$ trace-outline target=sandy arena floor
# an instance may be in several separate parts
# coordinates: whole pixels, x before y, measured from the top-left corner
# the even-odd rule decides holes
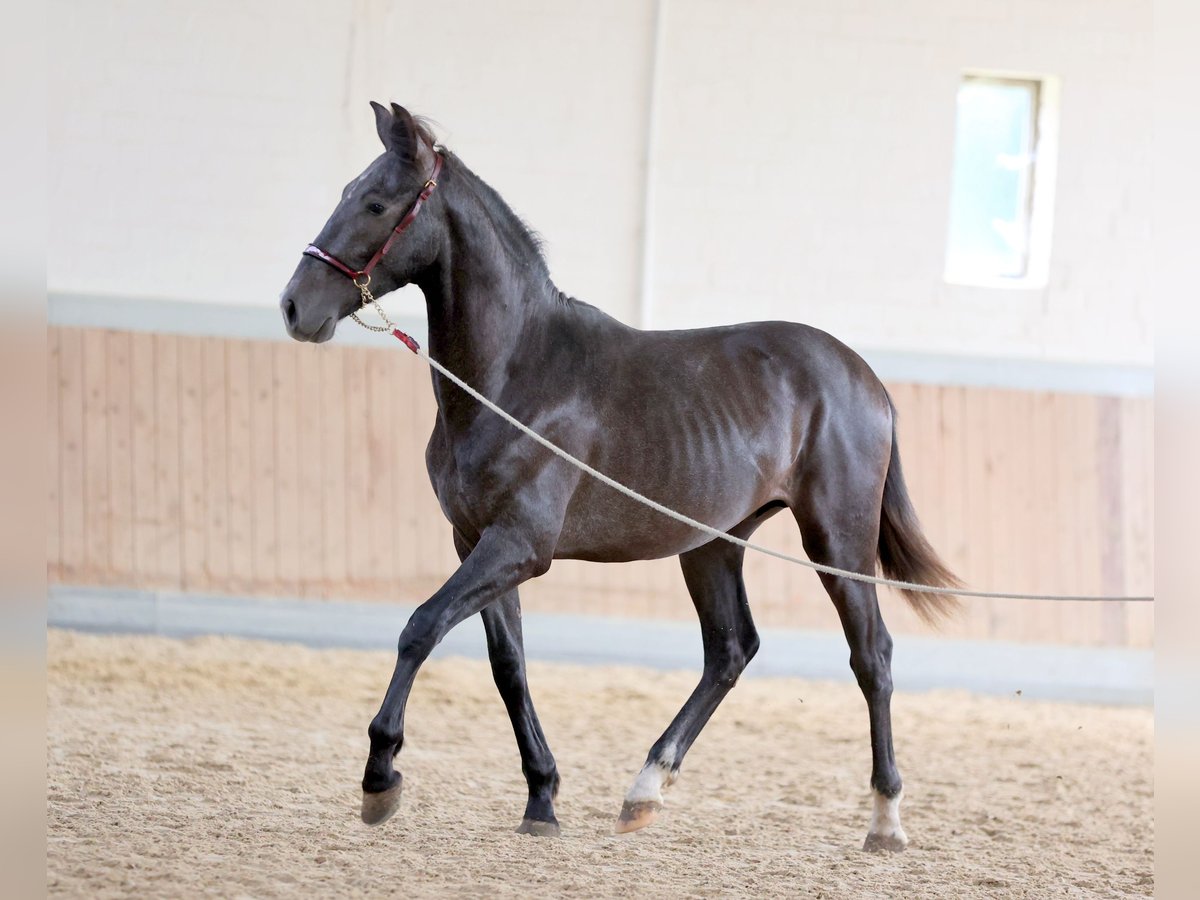
[[[912,844],[906,854],[874,856],[859,851],[869,816],[867,718],[855,687],[788,680],[743,679],[695,744],[658,824],[623,838],[610,830],[625,791],[649,748],[694,685],[694,674],[532,664],[533,695],[564,780],[557,807],[564,837],[551,841],[512,834],[524,807],[524,785],[510,727],[484,661],[450,660],[428,664],[414,690],[399,767],[405,776],[404,807],[378,830],[358,822],[359,780],[367,746],[365,731],[392,670],[391,654],[317,650],[247,641],[103,637],[54,632],[49,635],[49,882],[51,894],[85,896],[515,896],[994,897],[1149,896],[1153,893],[1152,714],[1147,709],[1110,709],[940,693],[894,697],[897,755],[907,785],[903,819]]]

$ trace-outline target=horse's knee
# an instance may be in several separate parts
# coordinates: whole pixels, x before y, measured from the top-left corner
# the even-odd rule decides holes
[[[429,656],[440,639],[436,614],[432,611],[420,606],[409,619],[398,640],[398,655],[405,659],[423,660]]]
[[[717,684],[727,688],[733,687],[758,649],[759,640],[756,634],[746,640],[731,640],[724,645],[720,654],[711,667],[711,677]]]
[[[757,653],[760,647],[761,642],[757,631],[752,628],[750,634],[743,638],[741,646],[744,656],[744,665],[748,665]]]

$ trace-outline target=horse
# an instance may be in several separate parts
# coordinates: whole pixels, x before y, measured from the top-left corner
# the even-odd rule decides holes
[[[531,428],[608,476],[727,534],[746,540],[769,517],[789,509],[813,562],[928,585],[958,587],[959,582],[923,535],[900,469],[894,403],[868,364],[846,345],[812,326],[778,321],[684,330],[638,330],[562,292],[553,283],[537,237],[494,190],[434,138],[429,126],[401,106],[371,103],[383,152],[352,181],[280,296],[287,334],[299,341],[324,342],[368,297],[366,282],[384,293],[414,283],[425,296],[430,356]],[[481,615],[494,681],[512,722],[529,792],[519,833],[556,837],[561,830],[553,807],[561,780],[527,686],[518,589],[562,558],[614,563],[676,556],[702,628],[703,672],[692,694],[652,747],[625,797],[614,828],[622,834],[653,823],[691,745],[760,647],[742,575],[744,549],[664,517],[590,478],[485,409],[444,376],[432,372],[437,413],[425,455],[429,477],[461,563],[445,584],[415,610],[399,636],[395,670],[370,728],[360,817],[370,826],[385,822],[400,806],[402,778],[394,763],[403,745],[406,704],[418,669],[449,630],[473,615]],[[849,647],[849,665],[868,704],[873,809],[863,849],[899,851],[909,842],[900,822],[901,779],[894,756],[890,715],[892,640],[881,615],[874,585],[822,573]],[[906,600],[930,622],[952,611],[954,597],[907,592]]]

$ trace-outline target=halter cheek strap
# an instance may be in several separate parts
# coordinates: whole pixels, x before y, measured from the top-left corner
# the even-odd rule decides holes
[[[336,269],[357,283],[359,279],[365,276],[368,282],[372,271],[380,262],[403,232],[411,226],[425,203],[436,188],[443,161],[441,153],[435,152],[433,171],[416,200],[390,234],[386,241],[371,258],[362,270],[353,269],[330,253],[311,243],[304,249],[303,254],[318,259]]]

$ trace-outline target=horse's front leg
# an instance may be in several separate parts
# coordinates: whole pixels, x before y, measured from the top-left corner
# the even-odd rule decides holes
[[[521,583],[546,571],[551,561],[551,551],[512,529],[493,526],[485,531],[476,545],[445,585],[415,611],[400,636],[396,666],[380,710],[369,727],[370,751],[362,784],[363,789],[362,820],[371,825],[382,823],[395,812],[400,802],[401,775],[393,769],[394,758],[402,747],[405,706],[417,671],[435,647],[454,626],[483,609]]]
[[[555,760],[549,748],[531,698],[526,677],[519,596],[514,589],[480,613],[483,620],[494,679],[511,720],[522,761],[522,769],[528,785],[528,798],[523,819],[516,832],[542,837],[559,835],[560,829],[554,811],[554,804],[560,781]]]
[[[528,787],[528,799],[523,819],[516,832],[540,836],[558,836],[561,831],[554,812],[554,801],[559,787],[559,778],[554,757],[548,746],[528,689],[523,641],[520,601],[517,590],[513,588],[479,613],[484,625],[490,662],[495,683],[509,715],[517,742]],[[471,553],[471,545],[456,532],[454,536],[455,547],[462,561]]]

